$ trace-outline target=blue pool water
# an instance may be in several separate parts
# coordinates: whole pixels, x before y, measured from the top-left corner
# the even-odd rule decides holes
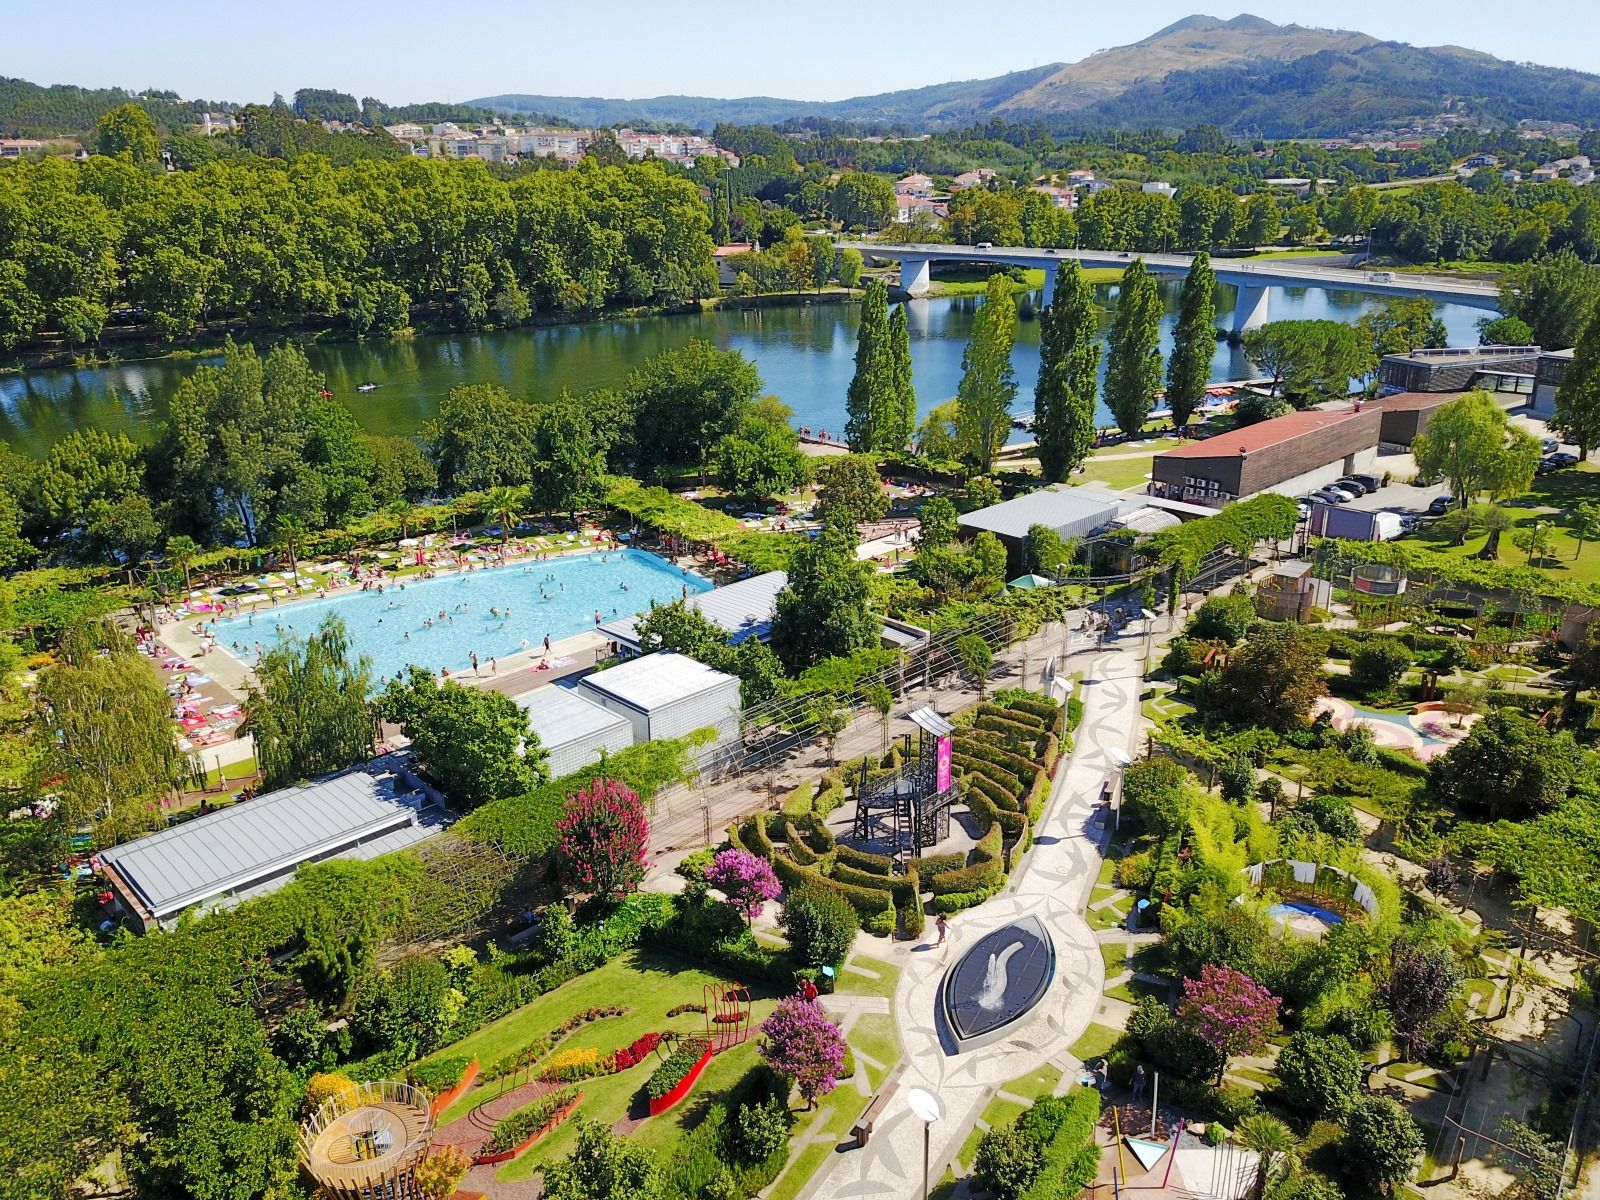
[[[597,610],[605,620],[646,611],[653,602],[662,603],[711,589],[711,582],[649,553],[632,549],[484,569],[387,586],[383,592],[352,590],[275,609],[270,608],[216,622],[217,644],[253,664],[259,648],[272,649],[287,635],[308,636],[332,612],[345,620],[354,653],[371,657],[374,680],[394,677],[410,664],[457,674],[471,670],[470,655],[476,653],[486,674],[490,658],[504,660],[525,650],[540,651],[545,635],[554,641],[594,628]]]
[[[1338,915],[1314,905],[1301,902],[1286,902],[1272,905],[1268,910],[1268,915],[1274,919],[1281,922],[1295,915],[1310,915],[1326,925],[1330,926],[1342,923],[1342,918]]]

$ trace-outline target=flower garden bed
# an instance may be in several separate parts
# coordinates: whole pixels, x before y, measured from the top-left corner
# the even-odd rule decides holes
[[[457,1057],[441,1059],[415,1065],[410,1072],[411,1082],[432,1092],[434,1097],[430,1104],[430,1113],[435,1117],[446,1110],[471,1088],[479,1076],[480,1068],[478,1060]]]
[[[572,1089],[564,1089],[546,1095],[497,1122],[490,1137],[474,1157],[473,1162],[479,1165],[504,1163],[518,1157],[569,1116],[582,1100],[582,1094]]]
[[[656,1116],[669,1110],[690,1092],[712,1056],[712,1047],[702,1038],[686,1038],[676,1047],[671,1055],[659,1066],[646,1083],[650,1116]]]

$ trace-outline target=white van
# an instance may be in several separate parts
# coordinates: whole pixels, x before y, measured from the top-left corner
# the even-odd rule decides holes
[[[1393,273],[1389,271],[1376,271],[1369,273],[1370,281],[1378,283],[1391,283],[1395,280]]]

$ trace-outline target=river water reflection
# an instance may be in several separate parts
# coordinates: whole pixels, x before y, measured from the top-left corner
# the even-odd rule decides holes
[[[699,337],[744,353],[758,365],[766,388],[795,410],[797,424],[836,432],[843,429],[845,392],[851,376],[859,309],[855,304],[819,304],[612,320],[480,334],[438,335],[313,346],[311,362],[368,431],[383,434],[412,434],[433,414],[450,387],[459,382],[497,382],[517,396],[538,400],[561,391],[619,386],[632,369],[653,355]],[[181,378],[212,357],[0,374],[0,440],[25,453],[41,457],[54,441],[77,428],[119,429],[142,441],[150,438]],[[912,300],[908,311],[916,391],[922,412],[954,395],[961,372],[961,358],[979,300],[975,297]],[[1290,288],[1271,290],[1272,319],[1323,317],[1352,321],[1374,302],[1360,293]],[[1038,361],[1037,292],[1024,297],[1013,359],[1019,384],[1018,411],[1029,411]],[[1438,308],[1454,345],[1474,341],[1480,310],[1446,304]],[[1241,352],[1220,342],[1211,368],[1214,381],[1249,376],[1253,370]],[[1180,284],[1163,281],[1163,349],[1169,349]],[[1218,285],[1218,325],[1227,326],[1236,291]],[[1097,287],[1103,330],[1108,326],[1116,285]],[[355,389],[365,380],[380,386],[363,394]],[[1111,423],[1102,405],[1101,422]]]

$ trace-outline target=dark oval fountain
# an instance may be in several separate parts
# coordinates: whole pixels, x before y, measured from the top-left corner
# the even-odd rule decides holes
[[[961,1051],[993,1043],[1011,1034],[1046,993],[1054,977],[1055,953],[1049,934],[1037,917],[1027,916],[987,933],[968,949],[946,975],[941,990],[942,1011]]]

